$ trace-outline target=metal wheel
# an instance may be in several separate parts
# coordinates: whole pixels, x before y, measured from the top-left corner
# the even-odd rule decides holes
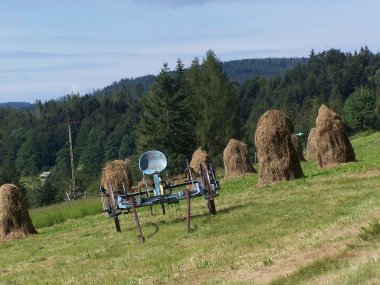
[[[205,162],[202,162],[201,165],[201,173],[203,182],[203,186],[206,190],[207,191],[206,196],[207,194],[207,204],[209,211],[210,214],[214,215],[216,214],[216,210],[215,203],[213,195],[214,193],[211,182],[208,168]]]

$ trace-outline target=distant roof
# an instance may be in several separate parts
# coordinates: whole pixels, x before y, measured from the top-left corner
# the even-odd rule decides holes
[[[40,175],[41,178],[46,178],[50,176],[51,172],[42,172]]]

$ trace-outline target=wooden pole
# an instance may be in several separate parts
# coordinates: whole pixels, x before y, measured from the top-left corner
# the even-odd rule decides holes
[[[111,206],[114,221],[117,232],[121,233],[120,221],[119,220],[116,206],[116,202],[114,197],[113,190],[112,182],[110,180],[109,183],[109,188],[108,192],[109,196],[109,202]]]
[[[132,207],[132,210],[135,222],[138,235],[138,237],[141,243],[144,243],[145,239],[142,233],[142,231],[141,227],[137,213],[135,201],[133,198],[134,197],[130,197],[132,196],[128,197],[128,200]]]
[[[190,212],[191,208],[190,201],[190,193],[189,189],[186,189],[185,192],[187,208],[186,226],[186,233],[189,234],[190,232]]]

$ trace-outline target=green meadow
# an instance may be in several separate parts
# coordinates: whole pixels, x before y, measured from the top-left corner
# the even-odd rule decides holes
[[[147,209],[138,209],[139,216],[146,242],[142,245],[138,240],[133,218],[129,213],[120,217],[122,232],[117,234],[112,220],[100,213],[101,202],[99,197],[37,209],[29,211],[39,233],[33,236],[0,244],[0,284],[380,284],[380,132],[362,134],[352,139],[357,161],[334,168],[319,170],[315,161],[308,161],[302,164],[305,178],[257,188],[258,173],[226,182],[220,176],[221,186],[220,196],[216,199],[217,215],[210,216],[203,198],[191,200],[192,214],[190,235],[185,233],[186,203],[166,207],[166,215],[162,215],[160,207],[154,208],[152,213]]]

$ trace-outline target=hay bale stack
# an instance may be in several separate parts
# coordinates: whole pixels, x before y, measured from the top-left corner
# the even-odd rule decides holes
[[[299,158],[295,149],[292,143],[291,136],[293,132],[293,126],[289,118],[282,112],[272,109],[262,115],[258,122],[257,129],[255,135],[255,142],[259,163],[259,180],[258,185],[260,186],[284,180],[288,180],[300,178],[304,176],[301,167]]]
[[[27,209],[23,203],[20,191],[15,185],[10,184],[6,184],[0,187],[0,241],[10,240],[18,238],[24,237],[31,234],[36,234],[37,232],[33,225]]]
[[[122,190],[124,185],[126,191],[129,192],[133,185],[132,176],[129,169],[127,161],[119,160],[114,160],[106,165],[103,169],[102,173],[101,184],[103,188],[108,189],[109,187],[109,183],[111,182],[113,190]]]
[[[303,149],[302,144],[300,140],[296,135],[297,134],[292,133],[291,136],[291,140],[294,147],[298,156],[300,161],[305,161],[305,159],[303,153]]]
[[[246,144],[242,142],[235,139],[231,139],[228,144],[224,150],[223,154],[223,158],[225,173],[224,179],[226,180],[238,177],[243,176],[256,172],[252,164],[249,159],[248,152],[248,148]]]
[[[316,136],[317,144],[317,158],[319,166],[322,168],[335,166],[339,164],[355,161],[355,154],[352,146],[345,131],[345,129],[341,119],[337,114],[324,105],[322,105],[319,110],[317,119],[316,120],[316,126],[317,132]]]
[[[200,173],[200,165],[202,162],[206,162],[207,165],[212,162],[211,159],[206,151],[199,148],[193,153],[191,161],[189,166],[196,172],[194,173]]]
[[[317,130],[316,128],[312,128],[310,131],[308,138],[307,145],[307,149],[306,158],[309,160],[317,160],[317,138],[316,133],[317,135]]]

